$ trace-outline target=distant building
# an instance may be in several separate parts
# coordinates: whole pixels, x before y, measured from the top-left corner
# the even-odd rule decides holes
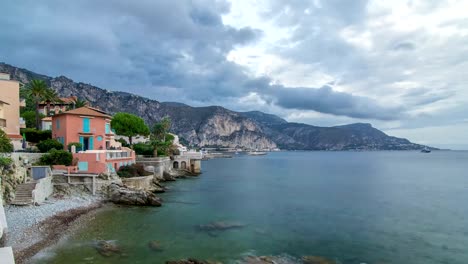
[[[21,149],[22,145],[21,143],[22,137],[20,134],[20,128],[25,127],[25,123],[20,116],[20,107],[25,106],[25,101],[20,101],[19,92],[19,82],[10,79],[10,75],[5,73],[0,73],[0,128],[4,130],[10,139],[11,139],[15,149]]]
[[[100,110],[86,106],[57,114],[52,117],[52,136],[67,148],[68,144],[73,143],[81,143],[82,148],[75,153],[73,153],[73,157],[78,159],[78,172],[94,173],[98,174],[108,172],[116,172],[121,166],[128,165],[135,163],[135,152],[129,148],[121,147],[121,144],[115,140],[115,134],[111,129],[110,123],[112,117],[108,114]]]
[[[39,113],[41,113],[45,115],[46,116],[50,116],[64,112],[68,110],[74,109],[74,106],[78,98],[76,96],[72,96],[70,97],[63,97],[58,99],[61,99],[57,102],[46,102],[44,101],[39,104]]]

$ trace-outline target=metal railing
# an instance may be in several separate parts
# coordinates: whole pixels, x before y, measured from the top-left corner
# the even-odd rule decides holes
[[[113,152],[108,151],[107,153],[106,151],[106,159],[110,160],[111,159],[115,159],[130,158],[131,156],[131,152],[125,151],[111,151]]]

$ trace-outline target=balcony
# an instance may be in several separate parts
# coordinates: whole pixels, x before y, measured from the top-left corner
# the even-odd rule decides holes
[[[20,99],[20,107],[26,107],[26,100],[24,99]]]
[[[6,128],[7,122],[6,124],[6,119],[0,118],[0,128]]]
[[[124,159],[131,158],[132,156],[130,151],[123,151],[119,150],[115,151],[109,150],[107,151],[106,152],[106,158],[107,160]]]

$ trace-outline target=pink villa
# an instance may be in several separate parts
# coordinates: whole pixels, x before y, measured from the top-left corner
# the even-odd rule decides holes
[[[77,168],[77,172],[95,174],[116,172],[121,166],[128,165],[135,163],[135,152],[129,148],[121,147],[120,142],[115,142],[115,134],[111,129],[110,123],[112,117],[108,114],[100,110],[86,106],[57,114],[52,117],[52,137],[62,143],[66,150],[69,143],[81,143],[82,149],[77,149],[77,153],[73,153],[73,157],[78,159]]]

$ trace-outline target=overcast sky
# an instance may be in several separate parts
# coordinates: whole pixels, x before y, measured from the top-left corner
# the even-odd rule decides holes
[[[288,0],[215,0],[187,1],[141,0],[137,1],[119,0],[99,1],[26,0],[22,1],[3,1],[0,19],[0,61],[52,76],[64,75],[78,81],[89,83],[106,89],[127,91],[162,101],[176,101],[196,106],[219,105],[238,111],[259,110],[279,115],[289,121],[325,126],[359,122],[368,122],[392,135],[408,138],[414,142],[452,148],[468,148],[468,2],[434,0],[408,1],[316,0],[312,1]]]

